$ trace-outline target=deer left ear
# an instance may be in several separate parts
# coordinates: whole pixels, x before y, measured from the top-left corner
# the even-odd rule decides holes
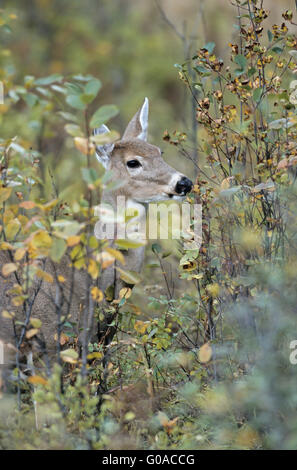
[[[97,145],[96,148],[96,156],[98,160],[104,167],[106,170],[109,167],[111,154],[114,148],[114,144],[105,144],[103,145]],[[105,134],[110,132],[109,128],[105,125],[101,125],[100,127],[93,130],[93,135],[100,135]]]
[[[149,103],[148,98],[145,98],[144,102],[142,106],[134,116],[129,123],[123,135],[122,140],[128,140],[132,138],[137,138],[142,140],[147,141],[148,121]]]

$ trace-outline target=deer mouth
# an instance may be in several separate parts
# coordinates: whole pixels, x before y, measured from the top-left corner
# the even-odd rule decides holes
[[[184,200],[186,196],[186,194],[178,194],[168,193],[165,195],[169,198],[168,199],[179,201],[180,201]]]

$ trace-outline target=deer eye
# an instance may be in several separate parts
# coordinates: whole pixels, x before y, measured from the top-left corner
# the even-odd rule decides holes
[[[137,168],[141,166],[141,163],[137,160],[129,160],[131,161],[127,161],[127,163],[126,163],[129,168]]]

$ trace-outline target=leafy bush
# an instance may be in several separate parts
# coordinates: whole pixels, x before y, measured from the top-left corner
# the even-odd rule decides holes
[[[103,294],[95,287],[102,265],[102,257],[91,257],[93,251],[99,254],[109,249],[92,236],[93,208],[99,201],[103,186],[112,189],[111,175],[93,166],[91,156],[96,143],[89,129],[110,120],[118,111],[111,105],[93,109],[102,83],[92,76],[74,75],[67,77],[56,74],[41,78],[25,77],[22,85],[13,83],[7,68],[2,71],[5,88],[5,119],[12,121],[21,108],[24,117],[31,121],[32,136],[3,137],[1,141],[1,216],[0,248],[12,258],[1,267],[2,280],[14,272],[22,281],[9,293],[14,306],[23,308],[24,318],[16,318],[13,311],[5,310],[1,315],[16,325],[15,394],[4,394],[0,402],[0,444],[2,448],[151,448],[155,449],[264,448],[297,448],[296,391],[290,345],[295,338],[296,290],[296,106],[296,37],[289,31],[294,18],[291,11],[284,12],[281,24],[267,30],[265,21],[269,14],[259,1],[237,1],[237,41],[229,44],[230,60],[225,64],[215,53],[215,43],[208,43],[189,60],[178,66],[180,78],[190,94],[197,111],[199,148],[193,150],[184,130],[164,133],[164,140],[178,148],[185,161],[191,160],[198,174],[189,202],[203,204],[203,242],[200,249],[190,250],[180,246],[179,277],[189,287],[181,296],[175,295],[167,271],[168,253],[163,245],[153,244],[151,254],[165,279],[166,295],[152,295],[139,283],[138,290],[148,307],[144,309],[135,304],[128,290],[112,307],[118,312],[119,330],[106,355],[100,344],[84,342],[80,358],[77,346],[79,332],[68,316],[60,317],[56,339],[58,364],[20,364],[24,347],[28,352],[37,336],[42,338],[42,323],[30,315],[31,290],[34,280],[53,285],[66,296],[64,279],[39,266],[37,259],[58,263],[66,252],[73,269],[88,272],[89,288],[94,302],[100,303]],[[61,148],[74,145],[81,153],[82,184],[59,189],[56,172],[74,170],[74,163],[63,161],[61,168],[48,170],[41,149],[32,151],[31,142],[38,138],[38,129],[46,123],[49,135],[53,135],[57,120],[66,130]],[[12,20],[4,12],[1,24],[4,29]],[[112,251],[113,258],[121,258],[121,253]],[[118,136],[113,131],[109,136],[112,142]],[[198,161],[191,156],[197,152]]]

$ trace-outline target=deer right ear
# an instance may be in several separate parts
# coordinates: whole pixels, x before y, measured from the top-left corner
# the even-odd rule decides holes
[[[106,170],[109,167],[111,154],[114,148],[114,144],[106,144],[102,145],[96,145],[96,156],[98,160],[104,167]],[[101,125],[100,127],[93,130],[93,135],[100,135],[105,134],[110,132],[109,128],[105,125]]]

